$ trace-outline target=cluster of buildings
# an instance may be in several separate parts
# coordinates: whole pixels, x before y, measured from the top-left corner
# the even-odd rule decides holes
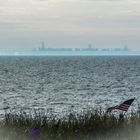
[[[128,47],[126,45],[122,48],[116,48],[110,49],[108,48],[100,49],[92,47],[92,44],[89,44],[87,48],[49,48],[45,47],[45,43],[43,42],[42,41],[41,45],[42,46],[36,49],[34,49],[34,51],[39,52],[44,52],[48,51],[46,52],[51,51],[79,51],[77,52],[84,51],[129,51]]]

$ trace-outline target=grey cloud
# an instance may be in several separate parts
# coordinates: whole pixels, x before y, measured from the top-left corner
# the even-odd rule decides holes
[[[2,11],[4,10],[0,9],[0,14],[4,12]]]

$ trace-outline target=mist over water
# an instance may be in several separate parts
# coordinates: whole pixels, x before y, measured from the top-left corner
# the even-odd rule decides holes
[[[140,90],[140,56],[122,56],[118,57],[112,56],[95,56],[97,57],[89,56],[79,56],[69,57],[65,56],[57,57],[51,56],[53,57],[0,57],[0,113],[4,114],[3,108],[7,107],[9,111],[10,110],[14,111],[18,111],[22,108],[27,112],[35,108],[45,109],[48,114],[53,114],[59,117],[64,116],[70,112],[74,112],[79,113],[84,110],[89,110],[97,107],[101,107],[105,109],[109,106],[120,103],[120,102],[133,97],[137,97],[139,100]],[[131,108],[136,108],[138,104],[134,103]]]

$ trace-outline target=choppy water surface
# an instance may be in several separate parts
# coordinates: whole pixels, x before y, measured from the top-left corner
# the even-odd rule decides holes
[[[0,57],[0,105],[1,113],[3,113],[3,107],[11,107],[8,109],[14,110],[18,110],[23,107],[25,110],[29,110],[33,108],[40,108],[45,109],[48,113],[52,113],[59,116],[64,115],[70,112],[70,111],[79,112],[85,109],[86,110],[100,106],[106,108],[111,105],[117,104],[123,101],[132,97],[137,97],[140,101],[140,57],[129,56],[113,57],[104,57],[106,56],[98,57],[84,57],[77,56],[73,57]]]

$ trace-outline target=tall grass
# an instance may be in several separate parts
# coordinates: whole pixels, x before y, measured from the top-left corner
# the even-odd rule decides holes
[[[88,112],[85,114],[81,115],[69,114],[69,116],[68,117],[59,119],[52,116],[53,117],[48,117],[44,115],[43,116],[41,111],[35,111],[34,116],[30,115],[32,114],[27,114],[23,111],[19,113],[6,113],[4,118],[0,123],[0,140],[55,140],[139,140],[140,138],[140,113],[138,112],[134,112],[136,113],[131,112],[131,114],[126,116],[122,114],[118,116],[111,114],[107,114],[104,112],[100,110],[95,110],[97,111]],[[36,129],[40,131],[36,134],[33,134],[32,130]]]

